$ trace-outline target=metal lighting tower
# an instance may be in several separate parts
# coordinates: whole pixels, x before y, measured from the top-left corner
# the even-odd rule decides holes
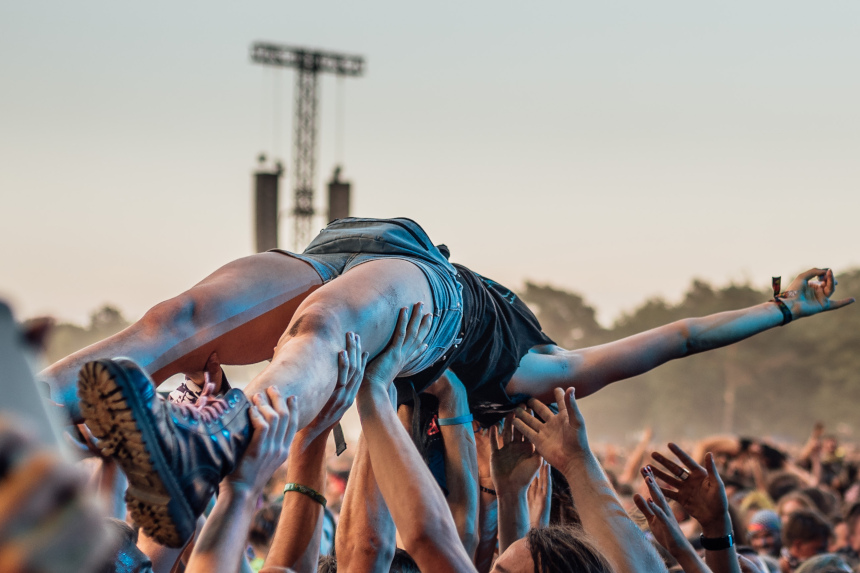
[[[318,74],[324,72],[345,76],[359,76],[363,74],[364,59],[360,57],[261,42],[255,42],[251,49],[251,58],[253,62],[265,65],[296,68],[298,72],[296,78],[294,132],[294,149],[295,201],[293,212],[295,225],[294,236],[294,245],[297,250],[303,249],[312,238],[314,208],[313,204],[316,143],[317,136]]]

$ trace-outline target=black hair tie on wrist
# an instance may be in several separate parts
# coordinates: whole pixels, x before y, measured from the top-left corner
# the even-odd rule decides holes
[[[772,284],[774,299],[773,297],[773,302],[775,302],[784,317],[781,326],[785,326],[792,321],[793,317],[791,312],[787,305],[780,299],[781,283],[781,277],[772,277]]]

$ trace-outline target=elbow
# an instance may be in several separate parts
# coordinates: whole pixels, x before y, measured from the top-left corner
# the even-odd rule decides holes
[[[672,326],[674,327],[677,344],[679,351],[679,357],[685,357],[702,351],[703,349],[699,347],[699,342],[696,338],[694,331],[693,319],[684,319],[675,322]]]
[[[461,541],[466,551],[470,558],[474,559],[480,539],[475,527],[472,530],[463,534],[461,537]]]
[[[358,539],[350,539],[336,548],[336,553],[339,565],[344,571],[353,570],[372,569],[381,564],[391,564],[397,547],[379,535],[372,534]]]

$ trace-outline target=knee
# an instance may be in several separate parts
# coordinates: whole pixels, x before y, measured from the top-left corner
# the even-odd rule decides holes
[[[163,336],[169,333],[177,336],[187,338],[194,334],[198,319],[198,302],[191,296],[185,293],[156,305],[146,312],[137,325],[143,330],[142,335]]]
[[[338,339],[343,335],[341,325],[342,316],[337,308],[333,305],[317,303],[311,303],[305,308],[299,310],[285,333],[285,338],[306,337],[312,337],[320,339]]]

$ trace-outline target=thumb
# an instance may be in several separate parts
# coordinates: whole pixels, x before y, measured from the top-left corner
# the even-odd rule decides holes
[[[724,487],[721,477],[717,468],[714,456],[711,452],[707,452],[705,459],[705,464],[708,472],[710,476],[714,478],[716,483],[722,488]]]
[[[847,298],[837,301],[830,301],[829,305],[828,310],[833,310],[841,308],[849,305],[855,302],[855,298]]]
[[[564,401],[568,416],[568,422],[572,425],[576,424],[577,426],[581,426],[583,422],[582,416],[575,399],[575,388],[571,387],[566,390],[564,394]]]

